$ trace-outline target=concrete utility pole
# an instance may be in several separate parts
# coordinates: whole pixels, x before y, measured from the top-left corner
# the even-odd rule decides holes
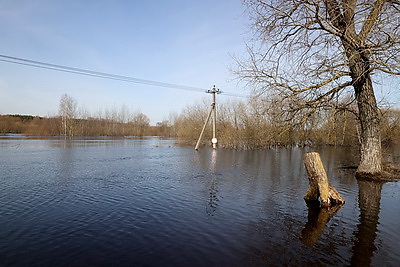
[[[211,93],[213,97],[213,102],[212,102],[210,110],[204,125],[200,134],[199,138],[195,147],[195,150],[198,150],[199,145],[203,135],[205,129],[211,116],[212,113],[213,115],[213,125],[212,123],[213,129],[212,127],[213,131],[212,145],[215,150],[217,147],[216,128],[216,94],[220,94],[221,92],[220,90],[215,87],[215,84],[212,89],[213,90],[207,90],[207,93]]]

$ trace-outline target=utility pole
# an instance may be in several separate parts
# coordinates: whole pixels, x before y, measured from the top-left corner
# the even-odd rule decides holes
[[[215,86],[215,84],[212,89],[213,90],[208,90],[207,92],[212,94],[213,98],[213,104],[212,102],[213,110],[213,132],[212,143],[213,149],[216,149],[217,145],[216,130],[216,93],[220,93],[219,89],[217,90]]]
[[[201,141],[204,131],[212,114],[213,116],[212,131],[213,129],[212,146],[215,150],[217,147],[216,128],[216,94],[220,94],[221,92],[220,90],[215,87],[215,84],[212,89],[213,90],[207,90],[207,94],[208,93],[212,94],[213,100],[212,104],[211,105],[210,110],[204,125],[200,134],[199,138],[195,147],[195,150],[198,150],[199,145]]]

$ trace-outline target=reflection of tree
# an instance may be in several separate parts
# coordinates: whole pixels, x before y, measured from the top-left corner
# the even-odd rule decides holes
[[[308,220],[301,234],[301,240],[306,246],[312,247],[316,243],[318,239],[322,234],[326,225],[329,221],[336,213],[340,209],[342,205],[336,205],[329,207],[320,207],[319,201],[307,201],[308,213]]]
[[[59,181],[67,182],[72,176],[73,175],[73,171],[75,168],[74,163],[75,159],[75,155],[74,142],[76,141],[70,140],[61,140],[59,146],[57,150],[58,154],[57,155],[58,159],[57,174]]]
[[[355,233],[355,243],[353,247],[353,255],[351,259],[351,264],[354,266],[370,266],[372,257],[377,248],[374,243],[376,236],[378,220],[379,220],[380,204],[382,183],[358,180],[359,192],[359,200],[360,214],[359,223],[357,227],[357,231]]]

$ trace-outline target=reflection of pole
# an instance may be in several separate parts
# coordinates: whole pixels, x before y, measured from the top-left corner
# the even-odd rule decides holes
[[[212,177],[210,183],[208,204],[206,208],[206,212],[208,216],[213,216],[218,206],[218,201],[219,201],[217,193],[218,193],[217,182],[216,168],[217,160],[217,150],[213,149],[212,151],[211,158],[210,166],[211,176]]]
[[[213,150],[211,156],[211,164],[210,169],[213,175],[215,175],[216,171],[217,155],[217,151],[215,150]]]
[[[195,147],[195,150],[198,150],[199,145],[204,132],[206,126],[210,118],[211,114],[213,114],[213,125],[212,123],[213,130],[212,145],[215,150],[217,146],[216,129],[216,98],[215,94],[217,93],[221,93],[222,92],[218,89],[216,89],[215,84],[212,89],[213,90],[208,90],[207,93],[211,93],[213,96],[213,102],[212,102],[210,111],[203,127],[200,135]]]

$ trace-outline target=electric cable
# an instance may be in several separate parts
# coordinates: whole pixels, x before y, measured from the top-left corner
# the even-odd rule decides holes
[[[54,64],[38,61],[16,57],[5,55],[0,54],[0,61],[10,63],[33,67],[76,74],[89,76],[108,79],[121,81],[142,84],[161,87],[190,91],[203,92],[207,92],[202,88],[175,84],[143,79],[126,76],[107,73],[72,67],[62,65]],[[224,92],[222,93],[227,96],[239,97],[243,97],[248,98],[248,96]]]

